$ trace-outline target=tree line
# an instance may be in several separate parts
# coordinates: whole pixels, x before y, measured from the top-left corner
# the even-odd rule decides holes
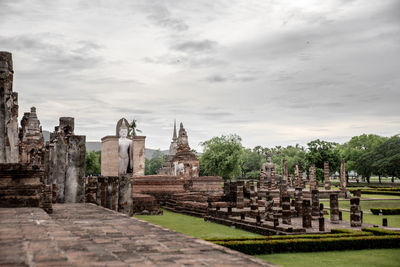
[[[304,171],[308,173],[309,165],[314,164],[316,168],[317,179],[323,181],[323,172],[324,162],[328,160],[331,174],[339,171],[341,158],[345,159],[347,172],[353,171],[363,179],[370,183],[370,177],[374,175],[379,177],[386,176],[392,177],[392,181],[400,176],[400,136],[384,137],[372,134],[366,134],[352,137],[348,142],[341,144],[317,139],[309,142],[305,147],[300,145],[267,147],[257,146],[251,149],[243,147],[241,143],[241,137],[235,134],[214,137],[207,141],[201,143],[204,152],[200,155],[200,175],[217,175],[227,179],[235,179],[239,178],[250,179],[258,179],[262,164],[266,162],[265,153],[269,151],[277,172],[281,174],[283,158],[287,160],[288,171],[293,174],[296,163]],[[145,175],[156,174],[163,165],[167,157],[160,152],[156,152],[151,159],[146,159],[145,170]],[[86,156],[86,175],[100,175],[100,152],[88,152]]]

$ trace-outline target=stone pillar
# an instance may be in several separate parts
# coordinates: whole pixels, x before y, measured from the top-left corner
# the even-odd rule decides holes
[[[243,191],[244,181],[237,181],[236,184],[236,189],[235,187],[236,193],[236,208],[239,209],[243,209],[244,207],[244,198]]]
[[[330,190],[331,188],[329,176],[330,176],[329,166],[329,162],[327,161],[325,161],[324,164],[324,180],[325,190]]]
[[[339,222],[339,209],[338,194],[336,193],[334,194],[330,194],[330,219],[332,224],[338,224]]]
[[[261,188],[260,189],[264,187],[264,175],[261,171],[259,177],[259,182],[257,186],[259,187],[257,188]]]
[[[274,167],[271,171],[271,187],[272,191],[274,189],[276,189],[276,179],[275,175],[276,175],[275,169]]]
[[[303,171],[299,166],[299,187],[302,187],[303,189],[305,188],[305,184],[303,180]]]
[[[67,157],[67,161],[65,181],[65,202],[70,203],[75,203],[82,202],[84,197],[83,186],[83,178],[85,174],[85,161],[86,149],[85,145],[87,137],[83,136],[71,135],[68,140]]]
[[[324,211],[324,207],[323,203],[321,203],[319,209],[319,231],[325,231],[325,221],[324,214],[323,209]]]
[[[312,220],[311,211],[310,200],[303,200],[303,213],[302,220],[303,228],[311,228],[312,226]]]
[[[312,192],[312,219],[314,220],[318,220],[320,214],[319,205],[319,191],[315,189],[315,190],[310,191]]]
[[[134,136],[133,139],[133,149],[132,153],[133,165],[133,175],[144,175],[145,167],[145,136]]]
[[[315,166],[316,165],[312,164],[309,169],[309,178],[310,190],[313,190],[319,188],[317,187],[316,174]]]
[[[291,213],[290,198],[288,195],[284,195],[283,197],[282,195],[282,223],[290,225],[291,223]]]
[[[296,187],[294,195],[295,197],[295,209],[298,217],[302,217],[303,216],[302,207],[303,203],[303,199],[302,188],[300,187]]]
[[[285,157],[283,160],[283,180],[286,180],[287,182],[288,176],[287,161]]]
[[[340,170],[340,189],[342,190],[346,190],[346,179],[345,162],[343,158],[341,159]]]
[[[132,205],[133,200],[132,197],[132,179],[128,176],[121,176],[119,179],[118,209],[119,212],[126,214],[130,216],[133,214]]]
[[[358,197],[354,197],[350,199],[350,221],[351,227],[361,227],[362,225],[362,219],[361,221],[362,214],[361,216],[360,198]]]
[[[119,141],[117,136],[106,136],[101,139],[102,142],[101,147],[101,175],[104,176],[118,176],[119,156],[119,145],[118,141]]]

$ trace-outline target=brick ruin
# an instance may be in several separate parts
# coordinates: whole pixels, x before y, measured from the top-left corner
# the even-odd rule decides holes
[[[267,154],[267,161],[263,166],[260,172],[260,179],[256,188],[254,180],[224,182],[224,194],[214,201],[210,200],[205,220],[207,220],[266,235],[273,234],[285,234],[329,232],[333,228],[361,227],[360,218],[359,198],[351,200],[353,213],[351,225],[339,219],[339,207],[338,196],[346,197],[347,193],[345,185],[339,190],[331,190],[329,178],[329,163],[324,163],[324,187],[318,185],[315,166],[311,165],[309,171],[309,180],[305,179],[298,165],[295,166],[294,175],[288,173],[286,160],[283,160],[282,176],[277,176],[275,166],[271,162],[270,155]],[[330,199],[331,220],[322,217],[327,213],[320,202],[321,199]]]
[[[41,207],[48,212],[52,211],[53,194],[59,202],[79,202],[82,198],[83,191],[81,185],[85,169],[85,136],[74,136],[74,119],[66,117],[60,119],[60,124],[52,134],[50,142],[45,145],[42,131],[35,107],[31,108],[30,112],[25,112],[21,120],[21,127],[18,129],[18,94],[13,91],[13,66],[11,52],[0,52],[0,207],[7,207]]]

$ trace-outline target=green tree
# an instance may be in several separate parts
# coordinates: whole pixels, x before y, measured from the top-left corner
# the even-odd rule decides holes
[[[288,174],[294,174],[295,165],[298,164],[300,168],[305,169],[306,165],[306,153],[305,148],[297,144],[294,146],[290,146],[290,145],[286,147],[278,146],[270,149],[271,157],[272,161],[275,165],[275,168],[278,173],[282,174],[283,162],[284,157],[287,160]]]
[[[380,176],[383,175],[390,175],[392,178],[392,182],[394,182],[394,177],[400,177],[400,136],[396,135],[388,139],[384,142],[376,147],[372,153],[373,159],[371,164],[372,168],[371,172]]]
[[[200,143],[203,147],[203,153],[200,157],[200,164],[202,169],[206,175],[217,175],[222,177],[225,179],[230,179],[234,178],[239,177],[241,173],[242,159],[242,150],[241,139],[238,135],[232,134],[227,136],[223,135],[220,137],[215,137],[207,141]]]
[[[93,175],[100,175],[101,171],[101,152],[99,151],[92,151],[90,152],[86,151],[85,170],[85,174],[86,176]]]
[[[263,152],[263,150],[259,150],[260,146],[256,147],[252,150],[248,148],[242,150],[242,164],[241,168],[242,172],[242,176],[247,178],[254,179],[258,179],[259,177],[259,173],[263,162],[265,162],[264,156],[262,152]]]
[[[352,137],[349,142],[342,145],[340,151],[341,156],[345,159],[346,163],[346,169],[355,171],[359,174],[363,176],[363,178],[367,178],[368,183],[369,179],[373,172],[372,164],[374,163],[374,150],[379,146],[385,142],[387,138],[372,134],[362,134],[364,135],[356,136]],[[382,172],[382,168],[380,168],[375,165],[377,175]]]
[[[161,169],[167,157],[167,155],[162,155],[162,154],[159,149],[156,151],[155,151],[151,159],[150,160],[148,159],[145,160],[145,174],[148,175],[152,175],[157,174],[160,169]]]
[[[338,171],[340,164],[340,152],[338,148],[338,144],[337,143],[325,141],[317,139],[312,141],[307,144],[307,150],[306,157],[308,165],[307,167],[312,166],[310,165],[315,164],[316,170],[317,179],[321,181],[323,180],[324,174],[323,167],[324,169],[324,162],[327,161],[329,162],[330,172]]]

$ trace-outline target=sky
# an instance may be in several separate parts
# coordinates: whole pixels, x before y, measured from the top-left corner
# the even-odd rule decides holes
[[[239,134],[245,147],[305,144],[317,138],[342,143],[348,141],[352,136],[368,133],[390,136],[400,133],[400,0],[359,1],[341,0],[312,1],[222,0],[205,1],[169,0],[90,0],[0,0],[0,51],[12,51],[14,63],[14,91],[19,92],[19,117],[35,105],[43,129],[52,131],[61,116],[75,117],[75,134],[86,135],[87,141],[99,141],[103,136],[115,134],[116,123],[121,118],[136,119],[138,127],[146,137],[146,147],[167,149],[171,141],[174,118],[183,123],[188,133],[191,147],[201,151],[200,142],[225,134]]]

